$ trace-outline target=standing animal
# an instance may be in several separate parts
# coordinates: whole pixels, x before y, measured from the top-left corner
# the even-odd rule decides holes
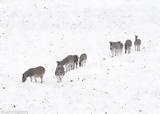
[[[137,38],[139,37],[136,35],[135,36],[135,42],[134,40],[135,51],[140,51],[141,40]]]
[[[115,56],[122,54],[123,47],[123,43],[120,42],[122,41],[119,41],[115,42],[109,42],[110,44],[110,48],[112,55],[112,57]]]
[[[76,68],[78,67],[78,55],[73,55],[74,59],[74,63]]]
[[[59,64],[61,63],[57,61],[57,65],[55,73],[55,75],[57,78],[57,82],[62,82],[62,78],[63,78],[65,74],[65,70],[62,64]]]
[[[41,80],[41,84],[43,81],[43,77],[45,72],[45,68],[41,66],[39,66],[35,68],[31,68],[24,72],[22,78],[22,82],[25,82],[29,76],[31,80],[32,83],[32,77],[34,77],[36,83],[37,81],[36,77],[37,79],[39,77]]]
[[[120,42],[122,41],[118,41],[117,43],[116,41],[116,55],[121,55],[123,50],[123,43]]]
[[[87,54],[84,53],[80,55],[79,61],[79,65],[80,67],[85,65],[86,63],[87,58]]]
[[[128,54],[131,52],[132,42],[131,40],[126,40],[125,43],[125,53],[129,53]]]
[[[112,55],[113,56],[111,57],[116,56],[116,42],[109,42],[110,44],[110,48]]]
[[[64,65],[65,67],[65,72],[67,72],[73,69],[74,69],[75,62],[74,64],[74,62],[75,60],[73,55],[69,55],[61,61],[58,61],[59,66],[60,65]]]

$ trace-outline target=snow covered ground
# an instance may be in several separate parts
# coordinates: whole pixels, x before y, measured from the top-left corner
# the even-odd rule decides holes
[[[160,114],[160,27],[160,0],[0,0],[0,113],[7,111],[28,111],[28,114],[140,114]],[[54,74],[57,60],[61,60],[69,54],[79,54],[87,52],[88,58],[86,66],[67,73],[63,79],[63,83],[57,83]],[[120,40],[124,43],[126,39],[130,39],[134,42],[134,35],[137,34],[142,41],[141,52],[135,52],[132,46],[132,53],[128,55],[123,54],[117,57],[111,58],[111,53],[109,49],[109,41],[116,41]],[[29,79],[24,83],[21,82],[23,72],[29,68],[38,66],[41,65],[45,67],[46,71],[43,84],[33,82],[32,84]]]

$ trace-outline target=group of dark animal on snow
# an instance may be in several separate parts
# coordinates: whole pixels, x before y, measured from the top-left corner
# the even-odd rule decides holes
[[[62,60],[61,61],[57,61],[57,66],[55,71],[55,75],[57,79],[57,82],[62,82],[62,79],[67,72],[75,69],[76,67],[77,69],[79,64],[79,67],[83,67],[86,63],[87,57],[88,56],[84,53],[80,55],[80,57],[77,56],[79,55],[69,55]],[[37,82],[37,78],[40,78],[41,79],[41,83],[43,83],[43,77],[45,73],[45,69],[43,66],[39,66],[35,68],[31,68],[24,72],[22,76],[22,82],[25,82],[29,76],[32,83],[32,78],[34,78],[35,82]]]
[[[112,57],[117,56],[122,54],[123,48],[124,46],[125,52],[125,54],[129,53],[127,54],[131,53],[132,41],[130,40],[126,40],[124,44],[120,41],[114,42],[109,42],[110,44],[110,48],[112,55]],[[135,51],[140,51],[141,42],[140,38],[139,40],[137,35],[135,35],[135,42],[134,40]]]
[[[80,68],[81,67],[85,65],[86,64],[87,56],[85,53],[81,54],[79,58],[78,55],[69,55],[62,60],[61,61],[57,61],[57,66],[55,71],[55,75],[57,79],[57,82],[62,82],[62,79],[67,72],[76,69],[74,68],[78,68],[78,63]],[[123,46],[125,50],[125,52],[126,54],[131,52],[132,42],[131,40],[126,40],[124,44],[120,41],[114,42],[109,42],[110,44],[110,48],[112,55],[112,57],[115,56],[121,55],[123,50]],[[43,77],[45,72],[45,68],[41,66],[39,66],[35,68],[31,68],[24,72],[22,78],[22,82],[25,82],[29,76],[32,83],[32,79],[33,77],[36,83],[37,81],[36,77],[41,79],[41,84],[43,81]],[[135,35],[135,42],[134,40],[135,51],[140,51],[141,41],[138,37],[139,36]]]

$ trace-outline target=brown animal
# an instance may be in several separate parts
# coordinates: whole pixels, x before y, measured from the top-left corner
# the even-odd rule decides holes
[[[122,41],[112,42],[110,40],[109,44],[110,42],[110,49],[112,54],[112,58],[114,56],[121,55],[122,53],[123,47],[123,43],[120,42]]]
[[[136,35],[135,36],[135,42],[134,40],[135,51],[140,51],[141,41],[142,40],[137,38],[139,37]]]
[[[43,77],[45,72],[45,68],[41,66],[39,66],[35,68],[31,68],[24,72],[22,78],[22,82],[25,82],[29,76],[31,80],[32,83],[32,77],[34,77],[35,81],[36,82],[37,82],[36,78],[40,77],[41,81],[42,84],[43,81]]]
[[[127,54],[131,53],[132,41],[130,40],[126,40],[125,43],[125,53],[129,53]]]
[[[87,58],[87,54],[83,53],[83,55],[82,53],[79,59],[79,65],[80,67],[85,65],[86,63]]]
[[[65,66],[65,72],[67,72],[74,69],[75,67],[76,62],[75,64],[76,60],[77,62],[76,57],[76,55],[69,55],[61,61],[58,61],[58,64],[61,65]]]
[[[55,73],[55,75],[57,78],[57,82],[62,82],[62,78],[64,77],[65,73],[65,71],[63,65],[59,64],[61,63],[57,61],[57,65]]]
[[[74,59],[74,63],[76,68],[78,67],[78,55],[73,55]]]

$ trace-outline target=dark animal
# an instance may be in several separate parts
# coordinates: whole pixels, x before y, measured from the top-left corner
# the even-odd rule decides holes
[[[83,55],[82,53],[79,59],[79,65],[80,67],[85,65],[86,64],[87,56],[84,52]]]
[[[122,41],[119,41],[115,42],[109,42],[110,44],[110,48],[112,55],[112,57],[115,56],[122,54],[123,47],[123,43],[120,42]]]
[[[63,65],[59,64],[61,63],[57,61],[57,65],[55,73],[55,75],[57,78],[57,82],[62,82],[62,78],[64,77],[65,73],[65,71]]]
[[[129,53],[128,54],[131,52],[132,42],[131,40],[126,40],[125,43],[125,53]]]
[[[135,35],[135,42],[134,40],[135,51],[140,51],[141,42],[140,38],[139,40],[137,35]]]
[[[122,41],[118,41],[117,43],[116,41],[116,55],[121,55],[123,50],[123,43],[120,42]]]
[[[71,70],[75,69],[75,64],[77,67],[78,61],[78,56],[76,55],[69,55],[61,61],[58,61],[59,66],[60,65],[64,65],[65,67],[65,72],[67,72]]]
[[[78,66],[78,56],[77,55],[73,55],[74,59],[75,68],[79,67]]]
[[[45,68],[41,66],[39,66],[35,68],[31,68],[23,73],[22,80],[22,82],[25,82],[29,76],[31,80],[32,83],[32,77],[34,77],[35,81],[36,82],[37,82],[36,78],[40,77],[41,81],[42,84],[43,80],[43,77],[45,72]]]
[[[112,55],[113,56],[111,57],[116,56],[116,42],[109,42],[110,44],[110,48]]]

